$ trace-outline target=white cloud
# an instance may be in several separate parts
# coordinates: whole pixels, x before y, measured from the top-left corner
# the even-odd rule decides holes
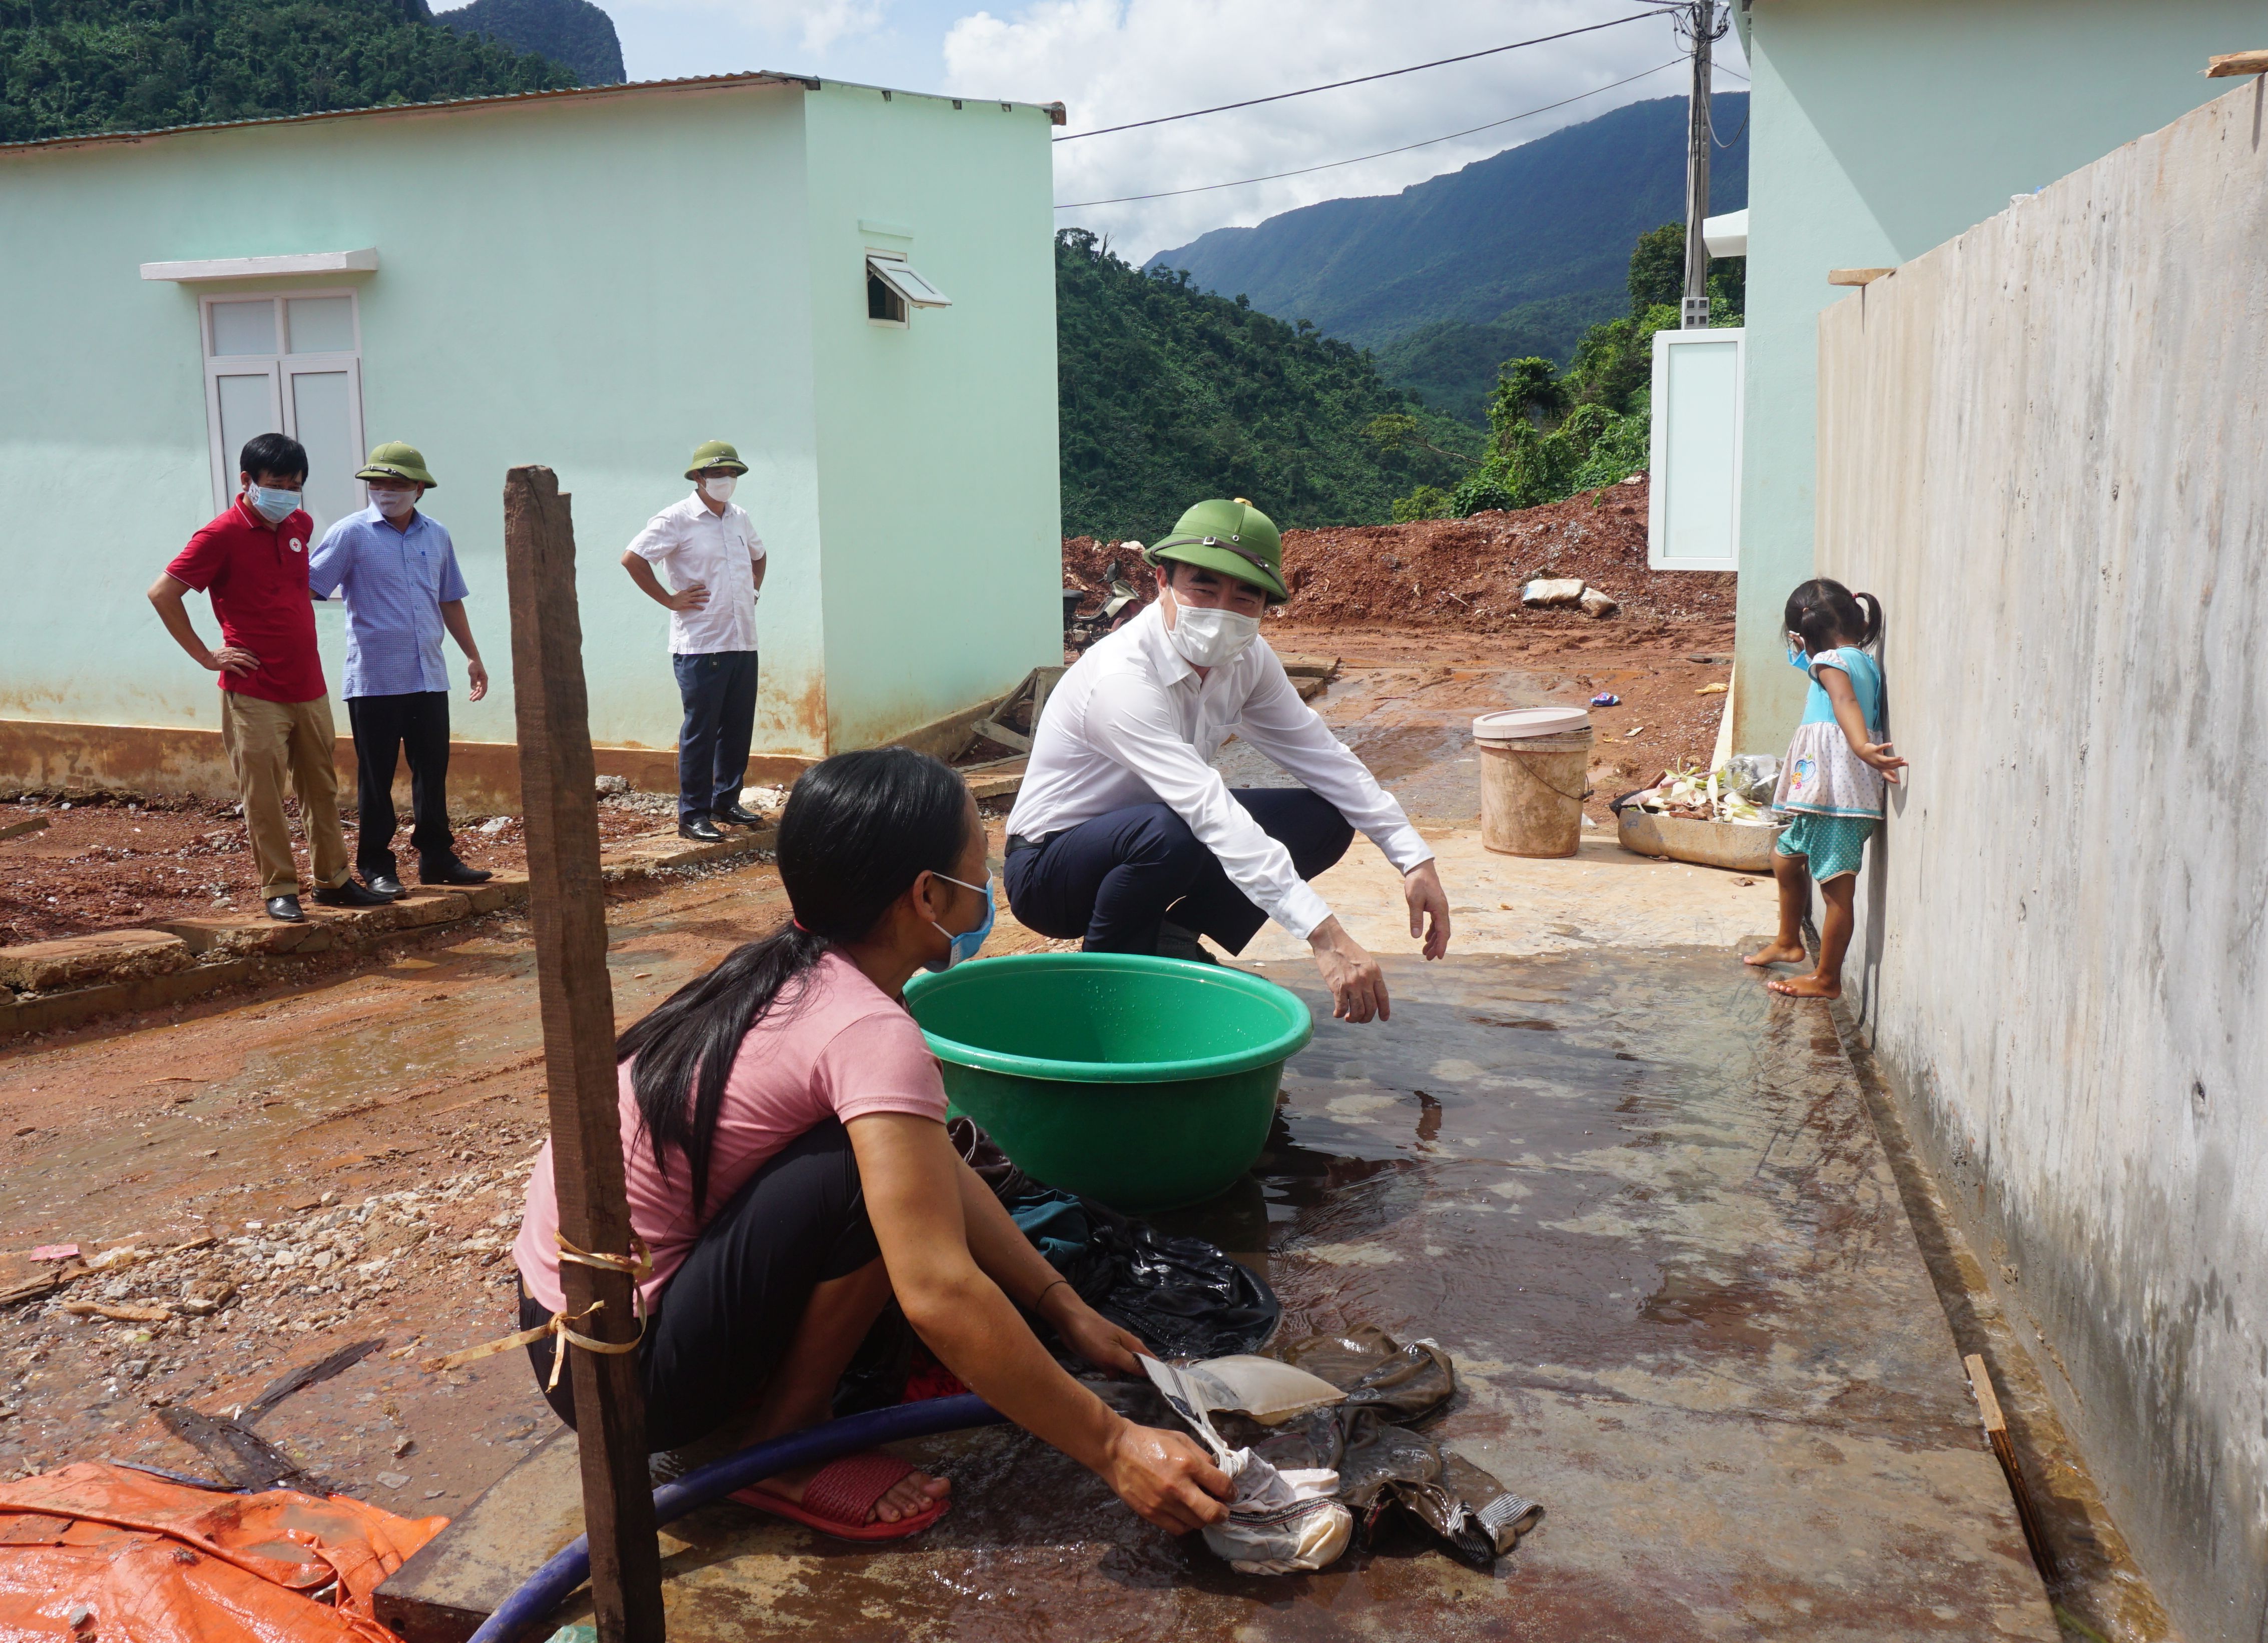
[[[1534,0],[1514,11],[1494,0],[1305,0],[1288,9],[1282,0],[1039,0],[1008,17],[983,11],[954,21],[942,42],[948,92],[1066,103],[1071,120],[1064,135],[1346,78],[1624,17],[1639,8],[1630,0]],[[1061,144],[1055,148],[1057,202],[1101,201],[1292,171],[1434,138],[1607,85],[1680,56],[1667,18],[1646,16],[1616,27],[1439,69],[1220,114]],[[1117,248],[1137,259],[1223,225],[1243,224],[1322,199],[1392,191],[1637,99],[1684,94],[1682,65],[1524,121],[1376,160],[1246,187],[1057,213],[1057,222],[1109,232]],[[1740,70],[1737,38],[1728,35],[1719,51]]]
[[[606,0],[626,41],[643,36],[658,23],[666,30],[673,24],[706,40],[711,50],[729,39],[736,46],[745,40],[784,44],[792,40],[800,50],[816,55],[880,29],[886,14],[883,0]],[[727,65],[672,63],[662,72],[670,74],[728,72]],[[639,65],[631,65],[634,77],[640,75]]]

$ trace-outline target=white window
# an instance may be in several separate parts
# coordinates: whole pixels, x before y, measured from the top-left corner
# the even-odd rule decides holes
[[[1738,571],[1739,563],[1743,404],[1744,328],[1719,328],[1658,331],[1653,336],[1649,511],[1649,567],[1655,570]]]
[[[310,469],[304,497],[318,537],[335,521],[364,505],[364,488],[353,476],[364,454],[359,373],[358,314],[352,292],[312,291],[284,295],[209,297],[202,302],[209,431],[216,510],[225,507],[239,488],[239,455],[246,441],[261,433],[281,431],[298,440],[307,450]]]
[[[950,306],[952,300],[912,267],[903,254],[870,250],[866,254],[866,276],[869,320],[875,323],[901,328],[906,325],[909,308]]]

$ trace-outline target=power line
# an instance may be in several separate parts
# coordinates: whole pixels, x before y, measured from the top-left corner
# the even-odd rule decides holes
[[[1452,134],[1359,157],[1255,178],[1112,199],[1058,204],[1054,209],[1058,210],[1153,199],[1243,186],[1344,166],[1432,145],[1504,125],[1555,109],[1680,65],[1685,60],[1681,57],[1623,79],[1522,113]]]
[[[1272,102],[1463,62],[1616,26],[1625,23],[1673,13],[1657,7],[1605,22],[1423,63],[1302,89],[1192,111],[1056,137],[1054,143],[1063,143]]]

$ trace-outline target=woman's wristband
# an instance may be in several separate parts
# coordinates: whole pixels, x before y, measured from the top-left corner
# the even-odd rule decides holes
[[[1059,1286],[1069,1286],[1071,1280],[1059,1277],[1042,1290],[1032,1304],[1033,1312],[1038,1312],[1053,1288]]]

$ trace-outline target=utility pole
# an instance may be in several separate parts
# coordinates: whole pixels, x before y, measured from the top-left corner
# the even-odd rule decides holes
[[[1685,260],[1682,329],[1706,328],[1710,322],[1710,299],[1707,284],[1709,259],[1703,226],[1709,211],[1710,166],[1713,139],[1710,116],[1712,47],[1729,24],[1729,15],[1720,20],[1716,0],[1691,0],[1675,26],[1690,38],[1692,58],[1687,170]]]

